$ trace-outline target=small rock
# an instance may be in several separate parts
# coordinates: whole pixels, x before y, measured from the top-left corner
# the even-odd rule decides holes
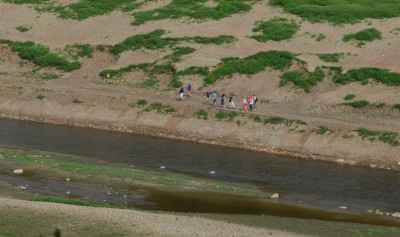
[[[22,174],[24,172],[23,169],[15,169],[13,172],[13,173],[18,174]]]
[[[122,196],[125,198],[127,198],[127,195]]]
[[[25,190],[28,188],[25,186],[19,186],[20,189]]]
[[[118,192],[114,193],[117,195],[120,193]]]
[[[68,191],[65,193],[69,194],[72,192]]]
[[[111,195],[111,192],[107,192],[107,195]]]
[[[371,164],[373,165],[370,165],[371,168],[376,168],[378,166]]]
[[[71,179],[69,178],[64,179],[68,182],[70,182]]]
[[[396,218],[400,218],[400,213],[398,212],[394,212],[396,213],[392,213],[392,217]]]
[[[373,213],[373,210],[367,210],[367,213]]]
[[[399,160],[397,164],[400,165],[400,161]]]
[[[279,198],[279,194],[277,193],[273,193],[275,194],[271,195],[271,198],[274,199],[278,199]]]
[[[343,163],[344,161],[344,159],[337,159],[336,161],[339,163]]]
[[[341,206],[338,208],[343,209],[347,209],[347,207],[345,206]]]
[[[160,166],[160,169],[165,169],[167,167],[163,166]]]
[[[215,171],[211,171],[208,173],[212,175],[216,173]]]

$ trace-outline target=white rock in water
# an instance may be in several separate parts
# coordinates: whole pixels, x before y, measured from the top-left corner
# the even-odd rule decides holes
[[[343,209],[347,209],[347,207],[345,206],[341,206],[338,208]]]
[[[279,198],[279,194],[278,193],[274,193],[271,197],[273,199],[278,199]]]
[[[72,179],[69,178],[64,179],[68,182]]]
[[[68,191],[67,190],[67,194],[70,194],[72,192]]]
[[[28,188],[25,186],[20,186],[19,188],[23,190],[26,190]]]
[[[22,174],[24,172],[23,169],[17,169],[13,171],[13,173],[18,174]]]
[[[209,173],[212,175],[216,173],[215,171],[210,171]]]
[[[160,166],[160,169],[165,169],[167,167],[163,166]]]
[[[127,195],[122,196],[125,198],[127,198]]]
[[[396,213],[392,213],[392,217],[396,218],[400,218],[400,213],[398,212],[394,212]]]

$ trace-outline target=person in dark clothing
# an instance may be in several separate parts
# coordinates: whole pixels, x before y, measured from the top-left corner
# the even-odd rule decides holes
[[[221,107],[223,108],[224,107],[225,99],[225,94],[222,94],[221,99]]]

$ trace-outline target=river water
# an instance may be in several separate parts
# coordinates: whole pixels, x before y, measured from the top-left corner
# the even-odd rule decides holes
[[[145,136],[78,128],[51,125],[39,123],[8,120],[0,120],[0,147],[8,147],[41,150],[93,158],[122,165],[139,167],[149,169],[157,169],[161,166],[165,166],[170,171],[218,180],[255,185],[262,189],[280,193],[282,197],[279,201],[292,204],[337,211],[339,206],[348,206],[347,212],[364,213],[370,209],[400,211],[400,172],[395,172],[357,167],[344,166],[318,161],[296,159],[230,148],[212,146]],[[216,171],[212,176],[209,171]]]

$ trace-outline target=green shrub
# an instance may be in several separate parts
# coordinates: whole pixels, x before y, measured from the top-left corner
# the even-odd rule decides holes
[[[150,104],[150,106],[144,110],[146,111],[144,112],[149,112],[154,110],[158,112],[159,113],[165,113],[167,114],[172,113],[177,111],[177,110],[173,108],[173,107],[169,105],[165,105],[161,103],[157,102]]]
[[[399,141],[398,140],[398,133],[392,132],[387,132],[383,133],[375,131],[371,131],[367,129],[363,128],[360,128],[356,130],[356,131],[360,137],[364,140],[364,139],[368,139],[369,141],[373,141],[378,140],[391,145],[393,146],[397,146],[400,145]]]
[[[357,101],[342,103],[342,105],[351,106],[354,108],[363,108],[370,105],[370,103],[368,101],[364,100],[359,100],[361,101]]]
[[[396,104],[392,107],[395,109],[400,109],[400,104]]]
[[[158,82],[158,80],[156,78],[152,77],[151,77],[147,79],[143,82],[143,86],[147,87],[151,87],[157,84]]]
[[[204,120],[208,119],[208,112],[204,111],[206,110],[201,109],[194,113],[194,116],[199,119],[204,119]]]
[[[303,89],[304,91],[308,93],[312,87],[316,85],[316,84],[324,79],[325,75],[321,68],[317,67],[314,72],[310,74],[306,79],[306,77],[302,71],[291,71],[283,73],[281,77],[280,84],[278,85],[282,86],[286,85],[288,82],[292,82],[293,84],[299,88]]]
[[[372,79],[383,84],[391,86],[400,86],[400,73],[390,72],[391,71],[387,69],[371,68],[361,68],[359,69],[354,69],[350,70],[346,73],[343,75],[335,75],[334,80],[337,83],[346,84],[350,82],[359,81],[362,83],[368,82],[368,79]]]
[[[289,127],[290,126],[294,124],[299,125],[307,125],[307,123],[301,120],[290,120],[280,117],[272,117],[264,120],[264,124],[274,124],[272,125],[282,124]]]
[[[219,112],[215,114],[215,118],[218,120],[221,120],[226,119],[230,122],[234,120],[234,118],[239,114],[236,112]]]
[[[42,100],[47,96],[42,95],[38,95],[37,94],[36,99],[41,100]]]
[[[137,99],[136,105],[140,106],[144,106],[149,102],[147,100],[143,99],[139,99],[138,101]]]
[[[344,98],[344,100],[350,100],[354,99],[356,95],[354,94],[347,94]]]
[[[332,54],[317,54],[317,55],[322,61],[329,62],[339,62],[339,60],[345,55],[342,53],[334,53]]]
[[[30,30],[30,28],[25,26],[20,26],[16,27],[17,30],[21,32],[26,32]]]
[[[65,49],[68,53],[71,56],[75,59],[87,57],[88,58],[92,58],[93,56],[93,48],[88,44],[73,44],[75,45],[70,45],[65,47]]]
[[[176,75],[182,76],[187,75],[193,75],[197,74],[205,76],[207,76],[210,72],[208,68],[209,67],[200,67],[192,66],[176,73]]]
[[[227,76],[231,76],[235,73],[250,75],[258,73],[262,71],[267,67],[271,67],[274,69],[282,69],[288,66],[290,66],[293,60],[296,59],[294,54],[286,51],[269,51],[267,52],[260,52],[242,59],[232,58],[228,60],[223,61],[218,67],[204,78],[205,84],[212,84],[221,79]]]
[[[379,39],[383,39],[382,38],[381,32],[374,28],[369,28],[371,29],[366,29],[358,32],[354,34],[348,34],[344,36],[342,40],[345,42],[347,42],[354,39],[354,40],[371,42],[371,41]]]
[[[334,131],[324,126],[319,126],[319,128],[314,130],[316,133],[317,134],[323,135],[327,133],[327,135],[332,135],[330,134],[334,133]]]
[[[319,34],[316,38],[316,42],[317,40],[318,42],[324,40],[326,37],[327,36],[323,34]]]
[[[43,80],[52,80],[60,78],[60,75],[53,73],[45,73],[39,77]]]
[[[253,117],[253,120],[256,122],[262,122],[261,118],[259,118],[261,117],[257,115]]]
[[[171,86],[175,88],[180,88],[183,84],[181,81],[180,82],[178,76],[174,76],[171,81],[170,83],[170,87]]]
[[[98,51],[103,52],[105,51],[105,46],[103,45],[97,45],[96,48]]]
[[[335,24],[356,23],[367,18],[380,19],[400,16],[400,0],[383,0],[379,1],[371,0],[352,1],[346,0],[333,0],[329,1],[323,0],[270,0],[269,4],[273,6],[278,6],[283,8],[285,12],[297,15],[312,22],[321,22],[328,21]]]
[[[247,0],[219,0],[215,2],[219,4],[215,7],[208,7],[204,5],[209,0],[172,0],[169,5],[160,8],[144,11],[134,13],[135,21],[131,24],[136,25],[140,25],[150,21],[165,19],[171,19],[190,18],[198,20],[202,20],[209,19],[218,20],[232,15],[237,13],[250,11],[251,7]]]
[[[79,101],[81,100],[75,98],[75,99],[72,100],[72,103],[77,104],[83,103],[83,101]]]
[[[253,32],[258,32],[262,34],[250,36],[254,39],[260,42],[266,42],[271,40],[274,41],[280,41],[292,38],[299,29],[299,25],[294,21],[290,21],[284,18],[274,18],[267,21],[260,21],[256,23],[256,27],[252,28]]]

